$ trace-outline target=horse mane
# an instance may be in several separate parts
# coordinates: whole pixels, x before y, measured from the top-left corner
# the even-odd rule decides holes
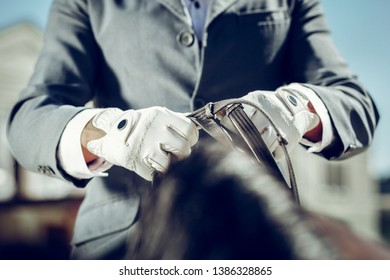
[[[152,188],[146,192],[141,201],[141,218],[136,225],[136,230],[129,240],[128,259],[275,259],[279,260],[298,259],[334,259],[342,258],[335,246],[322,230],[312,222],[314,216],[294,203],[285,185],[278,181],[268,169],[261,166],[246,155],[239,151],[231,150],[214,142],[205,141],[198,144],[189,158],[174,163],[166,174],[155,179]]]

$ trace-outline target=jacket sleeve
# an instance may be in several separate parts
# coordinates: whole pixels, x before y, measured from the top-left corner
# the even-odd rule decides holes
[[[77,0],[55,0],[52,5],[48,24],[44,40],[44,45],[37,62],[34,73],[30,80],[28,85],[21,94],[20,98],[10,114],[7,133],[9,142],[14,155],[18,162],[27,169],[34,170],[48,175],[73,181],[75,185],[83,186],[85,182],[75,180],[66,175],[60,168],[56,157],[58,144],[62,133],[67,123],[79,112],[84,109],[84,105],[93,97],[93,86],[95,79],[94,69],[98,60],[99,51],[92,33],[89,21],[86,1]]]
[[[331,145],[320,153],[328,159],[343,159],[362,151],[370,145],[379,119],[379,115],[372,99],[367,91],[359,84],[357,77],[353,74],[339,54],[335,47],[325,20],[323,10],[318,0],[296,0],[291,7],[292,19],[289,40],[290,46],[288,76],[292,78],[290,82],[299,82],[315,91],[327,108],[330,116],[335,138]]]

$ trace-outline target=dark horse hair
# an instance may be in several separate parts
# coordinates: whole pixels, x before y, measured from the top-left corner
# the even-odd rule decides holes
[[[295,259],[333,259],[342,258],[334,244],[311,220],[313,219],[305,210],[297,206],[292,200],[286,186],[279,181],[266,169],[241,152],[230,150],[219,144],[207,142],[198,144],[189,158],[173,164],[167,174],[156,178],[152,187],[142,198],[141,217],[136,226],[136,231],[129,241],[129,252],[127,257],[131,259],[276,259],[280,260]]]

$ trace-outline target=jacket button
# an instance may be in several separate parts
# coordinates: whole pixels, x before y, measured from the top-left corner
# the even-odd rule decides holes
[[[38,172],[43,174],[52,176],[56,174],[55,173],[53,169],[51,167],[47,166],[43,166],[39,165],[37,170]]]
[[[194,42],[194,36],[191,32],[185,31],[181,33],[180,33],[178,37],[178,42],[179,40],[180,44],[186,47],[190,47]]]

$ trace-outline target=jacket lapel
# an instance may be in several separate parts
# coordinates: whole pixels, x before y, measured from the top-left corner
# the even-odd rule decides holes
[[[185,10],[184,10],[182,0],[152,0],[159,2],[164,6],[176,16],[187,23],[191,24],[191,20],[185,12]]]
[[[205,27],[207,30],[208,25],[219,15],[227,9],[234,4],[240,0],[211,0],[211,3],[209,9],[208,14],[206,18]]]
[[[211,0],[211,1],[207,17],[206,16],[205,28],[220,14],[230,7],[230,6],[239,1],[240,0]],[[184,0],[154,0],[159,2],[163,5],[175,15],[187,23],[191,24],[191,20],[188,16],[183,7]]]

